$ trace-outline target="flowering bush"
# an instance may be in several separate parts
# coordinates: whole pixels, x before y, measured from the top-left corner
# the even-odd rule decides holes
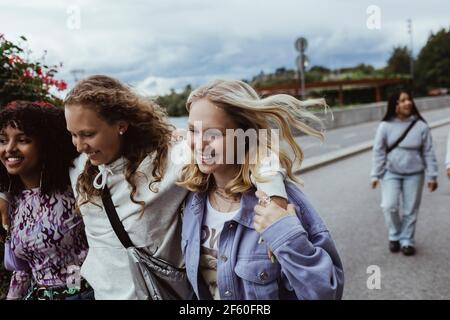
[[[63,91],[67,89],[67,83],[63,80],[56,80],[54,77],[58,70],[62,65],[56,66],[48,66],[41,62],[34,62],[30,61],[24,57],[24,49],[20,46],[8,40],[0,32],[0,108],[14,100],[47,101],[56,105],[61,105],[61,100],[49,92],[53,87],[59,91]],[[26,42],[26,38],[22,36],[21,39]]]

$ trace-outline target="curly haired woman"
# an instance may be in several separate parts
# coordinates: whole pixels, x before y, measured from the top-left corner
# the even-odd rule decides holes
[[[77,290],[68,284],[77,273],[87,254],[87,243],[81,217],[76,214],[75,199],[70,186],[69,169],[77,151],[71,146],[70,137],[65,129],[64,113],[62,109],[49,104],[20,101],[10,104],[0,112],[0,159],[2,163],[0,167],[0,191],[8,194],[11,248],[15,256],[26,262],[29,268],[13,271],[7,299],[80,299],[90,291],[84,280]]]

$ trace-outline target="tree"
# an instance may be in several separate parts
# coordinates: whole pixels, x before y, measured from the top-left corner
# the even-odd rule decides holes
[[[0,108],[12,101],[17,100],[45,101],[57,105],[61,105],[61,100],[49,92],[53,87],[62,92],[67,86],[66,81],[53,79],[58,70],[58,66],[48,66],[39,61],[35,62],[30,61],[24,57],[24,49],[19,45],[7,40],[2,33],[0,35]],[[28,40],[22,36],[21,38],[24,43]]]
[[[410,52],[406,46],[397,46],[399,47],[394,47],[391,55],[387,62],[387,66],[385,70],[388,74],[392,75],[401,74],[410,74],[410,68],[411,56]]]
[[[419,53],[416,65],[416,71],[415,84],[416,88],[423,92],[427,89],[434,88],[450,88],[450,27],[448,31],[444,28],[435,34],[431,33],[426,44]]]
[[[157,102],[158,104],[166,109],[169,116],[185,116],[188,114],[186,108],[186,102],[188,97],[192,90],[191,85],[187,85],[181,93],[178,93],[172,88],[170,94],[158,97]]]
[[[332,71],[328,68],[323,66],[318,65],[314,65],[316,66],[312,66],[309,71],[311,72],[315,72],[320,73],[326,75],[330,73]]]

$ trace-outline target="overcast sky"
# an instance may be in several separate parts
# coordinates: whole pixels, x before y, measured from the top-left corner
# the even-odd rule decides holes
[[[297,52],[294,47],[295,39],[301,35],[308,39],[307,53],[311,65],[322,65],[332,68],[351,66],[361,63],[369,63],[377,67],[383,66],[395,45],[410,45],[406,19],[411,18],[413,22],[413,39],[415,55],[425,43],[430,32],[450,27],[450,1],[444,0],[411,1],[401,0],[334,0],[317,0],[313,1],[293,0],[111,0],[38,0],[0,0],[0,33],[4,33],[7,39],[16,41],[20,35],[26,36],[34,57],[39,57],[47,50],[46,62],[50,64],[62,62],[64,66],[58,76],[68,81],[70,87],[75,82],[71,70],[84,69],[84,76],[92,74],[107,74],[118,78],[151,95],[167,93],[171,88],[179,89],[190,83],[197,86],[211,79],[220,78],[250,79],[261,71],[272,72],[279,67],[294,68]],[[380,8],[379,23],[373,20],[377,18],[377,13],[368,9],[372,4]]]

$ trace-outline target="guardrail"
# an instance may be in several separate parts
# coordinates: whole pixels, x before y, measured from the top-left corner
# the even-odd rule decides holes
[[[308,158],[303,162],[300,169],[298,169],[294,172],[295,174],[304,173],[332,163],[355,155],[372,149],[374,140],[370,140],[358,144],[353,146],[347,147],[340,150],[333,151],[319,156]],[[450,124],[450,118],[445,118],[447,119],[442,119],[429,124],[430,128],[432,129],[436,128]]]
[[[380,102],[341,108],[333,108],[332,111],[334,119],[333,121],[330,114],[326,115],[325,120],[323,113],[316,113],[320,118],[324,120],[325,127],[328,130],[353,125],[367,122],[380,121],[386,111],[387,101]],[[445,96],[416,98],[414,100],[419,111],[427,111],[446,107],[450,107],[450,95],[443,95]]]

